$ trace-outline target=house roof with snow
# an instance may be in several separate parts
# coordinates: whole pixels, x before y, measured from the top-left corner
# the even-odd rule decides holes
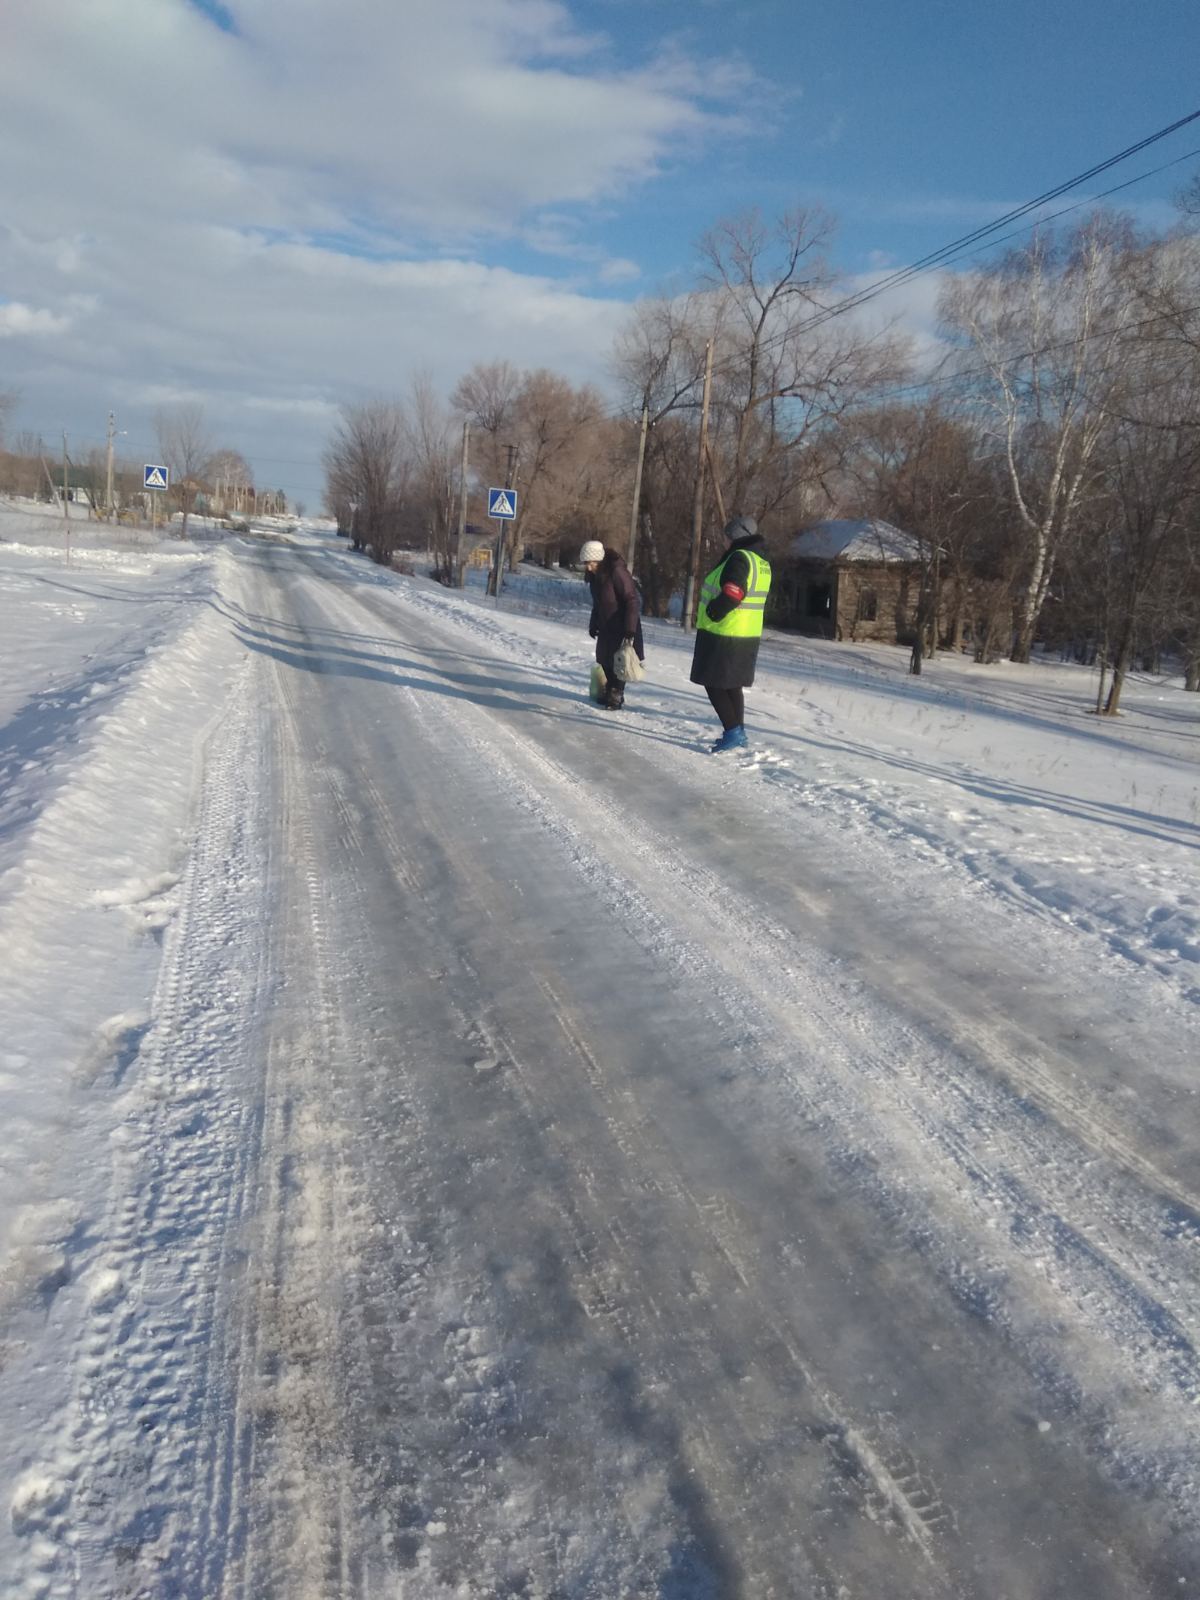
[[[825,561],[890,563],[911,562],[921,560],[920,543],[915,537],[880,519],[822,521],[810,526],[798,534],[789,546],[789,555],[795,559],[809,559]]]

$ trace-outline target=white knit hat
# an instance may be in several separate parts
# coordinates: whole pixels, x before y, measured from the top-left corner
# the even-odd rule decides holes
[[[580,549],[579,560],[580,564],[586,564],[590,562],[599,562],[604,559],[605,551],[604,545],[599,540],[587,540]]]

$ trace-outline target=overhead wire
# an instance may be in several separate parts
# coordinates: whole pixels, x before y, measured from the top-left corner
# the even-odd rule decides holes
[[[1112,156],[1003,214],[999,217],[929,253],[865,289],[828,308],[828,316],[837,315],[954,259],[985,240],[989,246],[999,241],[990,237],[1009,224],[1049,203],[1192,123],[1200,120],[1199,108]],[[1081,203],[1092,203],[1097,196]]]
[[[771,349],[866,305],[886,293],[968,255],[977,254],[1029,231],[1025,227],[996,238],[998,230],[1040,208],[1200,119],[1197,109],[998,217],[932,251],[875,282],[821,309],[809,318],[761,341],[759,351]],[[1200,154],[1200,147],[1051,214],[1035,218],[1029,227],[1039,227],[1145,180]],[[255,455],[256,464],[315,468],[319,464],[310,459],[275,458]],[[932,375],[918,383],[890,392],[895,395],[921,390],[937,382],[954,381],[966,374],[956,374],[941,378]],[[608,420],[628,420],[629,408],[621,407],[602,412]],[[733,370],[734,358],[714,362],[713,373]],[[126,448],[140,448],[131,442]]]
[[[811,317],[762,341],[758,349],[767,350],[812,330],[848,312],[862,307],[881,295],[969,255],[978,254],[1029,230],[1020,228],[1000,238],[991,237],[997,229],[1049,202],[1200,118],[1200,108],[1095,166],[989,223],[871,284],[825,307]],[[1029,227],[1038,227],[1087,205],[1091,205],[1200,153],[1199,148],[1045,217],[1037,217]],[[714,362],[714,373],[728,370],[735,364],[730,360]]]

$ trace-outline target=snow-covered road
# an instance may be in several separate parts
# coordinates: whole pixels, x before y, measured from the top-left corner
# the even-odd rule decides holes
[[[809,695],[802,652],[774,646],[750,708],[760,753],[727,764],[700,755],[712,721],[673,638],[650,630],[651,677],[616,718],[583,700],[587,640],[561,623],[489,610],[307,539],[228,547],[212,604],[184,636],[214,694],[150,1001],[87,1081],[109,1154],[75,1190],[61,1273],[26,1274],[42,1305],[11,1321],[0,1396],[13,1487],[0,1564],[17,1596],[511,1596],[766,1600],[770,1597],[1129,1597],[1192,1594],[1200,1585],[1200,1157],[1197,1150],[1196,817],[1186,811],[1190,735],[1156,731],[1086,756],[1136,768],[1142,791],[1107,801],[1077,773],[994,768],[981,753],[1008,720],[1072,758],[1058,708],[960,702],[945,678],[911,687],[932,720],[889,737],[906,686],[876,677]],[[33,894],[32,847],[17,841],[21,894]]]

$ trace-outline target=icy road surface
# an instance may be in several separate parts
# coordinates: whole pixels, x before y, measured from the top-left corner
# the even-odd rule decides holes
[[[198,634],[211,654],[212,705],[152,1000],[97,1079],[115,1104],[105,1158],[78,1188],[59,1281],[35,1274],[46,1309],[14,1323],[0,1384],[10,1496],[0,1566],[13,1596],[292,1600],[355,1596],[706,1600],[1117,1600],[1200,1593],[1200,1361],[1197,969],[1186,948],[1200,834],[1179,807],[1044,804],[1046,861],[1094,840],[1100,877],[1115,815],[1131,860],[1175,887],[1170,942],[1147,950],[1083,891],[1048,914],[1043,876],[1001,849],[998,794],[928,791],[931,813],[956,812],[977,842],[901,813],[882,761],[827,772],[821,713],[772,661],[749,706],[760,754],[725,765],[702,754],[712,717],[666,645],[618,718],[584,701],[587,641],[559,624],[494,614],[311,541],[231,546]]]

